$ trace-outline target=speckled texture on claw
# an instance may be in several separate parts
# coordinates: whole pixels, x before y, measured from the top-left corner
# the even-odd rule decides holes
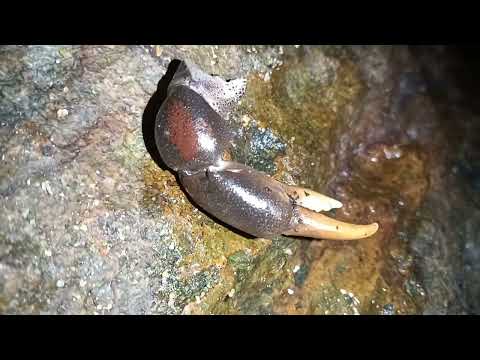
[[[217,169],[212,168],[192,176],[181,176],[181,181],[193,199],[204,209],[219,219],[249,234],[259,237],[270,238],[286,231],[291,227],[291,221],[294,216],[294,206],[281,184],[273,180],[262,173],[237,163],[229,163]]]
[[[227,81],[218,76],[209,75],[204,72],[195,64],[185,59],[179,66],[172,80],[170,87],[172,89],[182,85],[187,87],[199,94],[220,116],[226,119],[228,118],[232,109],[244,94],[246,86],[246,80],[240,78]]]

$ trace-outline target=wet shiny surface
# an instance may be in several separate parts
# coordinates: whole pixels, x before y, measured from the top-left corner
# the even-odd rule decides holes
[[[249,234],[259,237],[269,238],[279,235],[290,227],[290,223],[293,216],[293,205],[283,188],[281,184],[272,179],[265,174],[236,163],[229,163],[222,169],[211,169],[191,176],[181,175],[180,179],[185,188],[196,203],[205,210],[221,220]]]
[[[232,131],[228,129],[225,122],[208,104],[202,97],[192,90],[184,86],[175,86],[161,107],[157,116],[155,131],[155,138],[158,149],[162,158],[169,167],[176,171],[186,169],[193,171],[204,168],[217,161],[228,146],[232,136]]]

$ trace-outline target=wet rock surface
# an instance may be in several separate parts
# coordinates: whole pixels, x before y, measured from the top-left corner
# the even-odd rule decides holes
[[[461,77],[464,61],[445,47],[320,46],[2,46],[0,54],[0,313],[67,314],[456,314],[480,313],[480,242],[480,198],[479,115],[471,72]],[[307,187],[338,199],[345,205],[332,215],[341,220],[357,223],[379,222],[381,230],[371,238],[352,242],[302,240],[282,236],[273,240],[253,239],[220,224],[196,208],[185,195],[172,173],[162,165],[152,145],[152,118],[158,106],[159,83],[174,58],[189,58],[207,71],[227,78],[248,77],[247,93],[232,121],[239,128],[236,149],[232,157],[287,183]]]

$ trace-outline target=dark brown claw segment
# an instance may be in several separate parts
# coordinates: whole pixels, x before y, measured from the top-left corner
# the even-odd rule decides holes
[[[206,172],[201,172],[190,175],[180,172],[180,180],[187,191],[195,202],[206,211],[220,220],[244,232],[257,237],[266,238],[272,238],[289,229],[294,212],[291,200],[284,190],[283,184],[272,179],[263,173],[234,162],[223,162],[221,166],[209,168]]]
[[[348,223],[333,219],[321,214],[302,207],[298,207],[298,222],[293,229],[284,232],[284,235],[298,236],[332,240],[356,240],[369,237],[375,234],[379,227],[377,223],[374,223],[366,225],[357,225]]]

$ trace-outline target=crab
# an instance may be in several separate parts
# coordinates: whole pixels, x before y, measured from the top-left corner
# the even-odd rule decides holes
[[[342,202],[309,189],[288,185],[276,180],[267,174],[245,165],[228,159],[225,155],[234,140],[235,133],[229,120],[233,111],[246,91],[246,79],[226,80],[219,76],[207,74],[195,64],[184,60],[179,65],[167,89],[167,96],[158,111],[155,122],[155,142],[162,159],[169,168],[178,174],[179,180],[190,197],[196,205],[215,218],[243,232],[259,238],[272,239],[281,235],[318,239],[341,240],[355,240],[369,237],[376,233],[379,227],[377,223],[362,225],[346,223],[320,213],[342,207]]]

